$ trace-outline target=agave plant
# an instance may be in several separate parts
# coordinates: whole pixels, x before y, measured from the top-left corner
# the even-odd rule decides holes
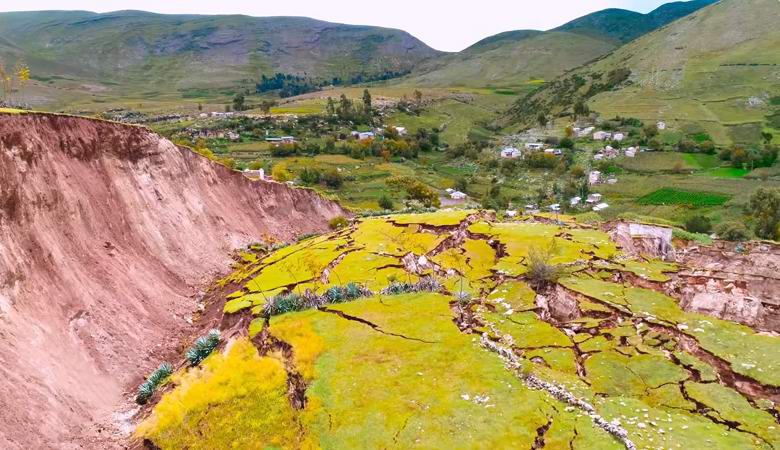
[[[194,344],[186,353],[186,357],[192,366],[197,366],[216,349],[220,342],[221,338],[219,330],[213,329],[205,336],[199,337]]]
[[[164,362],[148,377],[146,381],[139,386],[135,401],[140,404],[144,404],[151,398],[158,386],[162,384],[173,372],[173,367],[170,363]]]

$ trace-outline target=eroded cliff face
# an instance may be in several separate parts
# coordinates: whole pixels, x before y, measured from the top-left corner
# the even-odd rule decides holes
[[[159,353],[185,331],[197,306],[196,288],[229,267],[231,251],[267,237],[289,239],[300,233],[324,230],[330,218],[346,213],[338,205],[308,190],[294,189],[276,183],[254,182],[142,128],[80,118],[42,114],[0,115],[0,343],[0,448],[78,448],[74,437],[85,434],[93,423],[104,421],[150,369],[159,364]]]

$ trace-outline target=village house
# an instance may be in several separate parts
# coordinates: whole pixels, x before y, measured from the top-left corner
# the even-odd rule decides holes
[[[617,179],[615,176],[611,176],[607,179],[606,183],[610,185],[612,185],[616,184],[618,180]]]
[[[528,215],[532,214],[536,214],[540,212],[539,208],[535,205],[531,204],[525,206],[525,214],[529,214]]]
[[[634,158],[636,155],[637,150],[636,147],[628,147],[625,152],[625,156],[630,158]]]
[[[517,216],[518,212],[515,210],[506,210],[505,215],[508,217],[513,218]]]
[[[292,136],[282,136],[281,139],[281,143],[284,144],[294,144],[295,142],[295,138]]]
[[[504,147],[506,148],[502,149],[500,154],[501,158],[503,158],[514,159],[522,156],[522,152],[518,149],[513,147]]]
[[[602,131],[598,131],[594,133],[593,134],[593,140],[596,140],[601,141],[611,139],[612,135],[610,132]]]
[[[358,140],[362,141],[367,140],[374,139],[375,137],[375,133],[370,131],[366,132],[359,132],[355,135],[353,131],[353,136],[356,136]]]
[[[545,147],[543,143],[526,143],[525,145],[525,149],[535,151],[541,150]]]
[[[555,212],[560,212],[561,209],[560,204],[553,204],[549,206],[550,211]]]
[[[602,199],[602,195],[598,193],[594,193],[589,195],[586,201],[586,203],[591,204],[595,204],[600,203]]]
[[[467,198],[467,194],[464,193],[456,190],[449,194],[451,199],[454,200],[463,200]]]
[[[592,133],[595,128],[593,127],[582,128],[584,129],[576,128],[573,129],[574,133],[577,138],[583,138],[588,136]]]
[[[265,179],[265,172],[263,168],[256,170],[245,169],[242,173],[245,176],[249,178],[257,178],[262,181],[266,180]]]
[[[589,174],[589,184],[592,185],[599,184],[601,181],[601,172],[599,171],[591,171]]]
[[[607,203],[600,203],[595,206],[591,209],[595,212],[598,212],[606,209],[610,207],[609,206]]]
[[[621,132],[617,132],[613,135],[612,139],[618,142],[622,142],[625,138],[625,134]]]
[[[602,153],[598,153],[594,155],[594,160],[599,161],[603,160],[604,158],[604,154]]]
[[[574,207],[580,204],[581,200],[582,200],[581,197],[577,196],[570,199],[570,206],[573,207]]]
[[[404,127],[400,127],[396,126],[392,128],[394,128],[399,136],[406,136],[407,134],[407,129]]]
[[[662,131],[666,129],[666,123],[663,121],[659,121],[657,124],[657,129],[660,131]]]
[[[619,156],[619,150],[614,148],[610,146],[606,146],[603,152],[604,156],[609,159],[611,159],[615,158]]]
[[[229,140],[234,142],[240,140],[240,134],[236,132],[230,131],[226,135]]]

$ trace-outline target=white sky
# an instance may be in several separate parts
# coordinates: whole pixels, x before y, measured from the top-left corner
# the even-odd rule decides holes
[[[448,51],[458,51],[485,37],[504,31],[523,29],[550,29],[591,12],[611,7],[647,12],[670,0],[398,0],[381,2],[365,0],[198,0],[28,0],[21,2],[4,1],[0,5],[0,11],[25,10],[84,10],[103,12],[130,9],[166,13],[211,14],[242,14],[254,16],[304,16],[340,23],[383,26],[405,30],[436,49]]]

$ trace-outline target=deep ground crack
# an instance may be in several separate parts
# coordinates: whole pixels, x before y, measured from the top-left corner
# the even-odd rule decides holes
[[[368,326],[376,331],[386,335],[397,337],[408,340],[429,344],[441,343],[436,341],[430,341],[418,338],[406,336],[402,334],[389,332],[384,330],[376,324],[365,319],[347,314],[342,311],[330,309],[324,306],[319,308],[320,311],[328,313],[334,314],[344,319],[357,322]]]

